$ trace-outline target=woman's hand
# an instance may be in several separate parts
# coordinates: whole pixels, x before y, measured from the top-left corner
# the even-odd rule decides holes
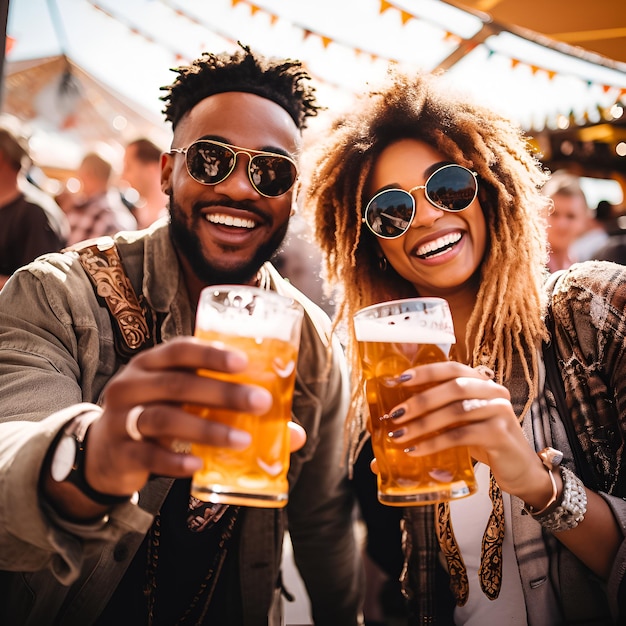
[[[387,428],[396,443],[405,444],[408,454],[416,456],[431,454],[456,446],[468,446],[473,457],[489,466],[502,489],[529,502],[540,500],[547,501],[550,496],[551,484],[540,460],[525,438],[512,406],[508,389],[492,380],[492,372],[484,368],[473,368],[454,361],[447,361],[418,366],[403,372],[401,386],[421,389],[404,402],[391,409]]]

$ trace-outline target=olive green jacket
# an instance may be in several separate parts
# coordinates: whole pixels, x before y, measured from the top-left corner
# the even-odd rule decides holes
[[[115,350],[111,319],[105,307],[101,306],[75,252],[48,254],[15,273],[0,295],[0,571],[0,623],[37,625],[52,624],[87,626],[99,615],[136,552],[172,482],[164,478],[151,480],[140,493],[139,503],[117,506],[103,521],[90,525],[74,525],[55,516],[40,498],[38,487],[40,470],[48,448],[63,425],[83,411],[97,411],[105,383],[123,366]],[[343,425],[348,398],[344,357],[340,345],[333,339],[332,367],[328,368],[330,327],[328,317],[267,264],[261,269],[271,289],[296,297],[306,309],[297,372],[292,418],[307,430],[307,445],[291,456],[289,504],[286,509],[248,509],[243,517],[239,557],[240,587],[245,625],[273,623],[267,616],[278,585],[283,533],[288,521],[296,562],[311,598],[312,614],[317,624],[347,626],[360,623],[361,574],[351,515],[353,505],[343,460]],[[125,268],[136,289],[142,292],[157,319],[162,340],[193,333],[193,314],[166,222],[160,222],[146,231],[122,233],[115,237]]]

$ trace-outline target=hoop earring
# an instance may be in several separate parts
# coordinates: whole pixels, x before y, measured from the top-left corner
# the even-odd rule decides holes
[[[383,255],[379,257],[378,262],[379,267],[381,271],[381,272],[385,272],[387,270],[388,266],[388,262],[385,256]]]

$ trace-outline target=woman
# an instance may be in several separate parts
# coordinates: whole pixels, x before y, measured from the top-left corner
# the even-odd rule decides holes
[[[366,413],[360,396],[361,376],[350,320],[355,311],[374,302],[417,295],[443,297],[450,303],[457,339],[452,361],[413,368],[401,377],[402,384],[432,386],[390,411],[390,432],[413,455],[424,455],[457,445],[470,445],[480,486],[478,494],[451,504],[406,508],[403,540],[407,569],[403,581],[414,623],[503,624],[610,624],[626,618],[624,608],[626,552],[626,403],[626,270],[614,264],[583,263],[559,278],[547,297],[545,223],[549,200],[539,192],[547,178],[520,130],[512,122],[448,90],[439,77],[395,75],[349,114],[335,122],[327,138],[319,143],[306,193],[307,206],[315,211],[316,234],[326,258],[328,276],[344,292],[338,307],[338,322],[348,326],[356,393],[349,426],[355,452],[364,438]],[[554,399],[558,389],[545,388],[542,343],[550,338],[544,315],[549,300],[556,327],[551,350],[557,350],[568,405],[562,422]],[[576,431],[569,440],[563,423]],[[588,473],[587,486],[578,478]],[[580,446],[578,465],[573,459]]]

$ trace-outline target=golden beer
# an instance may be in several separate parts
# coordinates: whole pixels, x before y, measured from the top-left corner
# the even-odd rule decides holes
[[[404,451],[411,443],[397,443],[387,435],[395,428],[387,416],[393,408],[425,388],[398,383],[396,379],[403,371],[418,365],[447,360],[451,344],[455,341],[451,317],[446,301],[438,298],[413,298],[374,305],[358,312],[353,319],[365,381],[365,391],[370,414],[369,425],[373,449],[378,465],[378,498],[383,504],[395,506],[417,505],[464,497],[476,492],[477,488],[468,447],[457,447],[435,454],[418,457],[409,455]]]
[[[237,374],[210,372],[211,377],[232,382],[262,386],[272,393],[273,403],[269,413],[260,415],[187,405],[185,409],[201,416],[249,432],[252,439],[250,446],[243,450],[207,445],[192,444],[192,453],[203,459],[203,467],[193,475],[191,494],[199,499],[212,502],[259,507],[275,508],[285,506],[288,499],[288,486],[287,477],[290,455],[288,422],[290,421],[302,312],[300,305],[286,298],[254,288],[236,287],[239,293],[252,291],[256,301],[253,305],[245,300],[238,301],[234,311],[225,312],[218,307],[205,318],[204,304],[198,310],[195,336],[209,342],[217,343],[241,350],[248,355],[249,365],[245,371]],[[271,305],[260,305],[259,298],[271,300]],[[210,288],[212,297],[223,288]],[[210,329],[206,326],[221,326],[223,330]],[[200,369],[199,374],[209,375]]]

